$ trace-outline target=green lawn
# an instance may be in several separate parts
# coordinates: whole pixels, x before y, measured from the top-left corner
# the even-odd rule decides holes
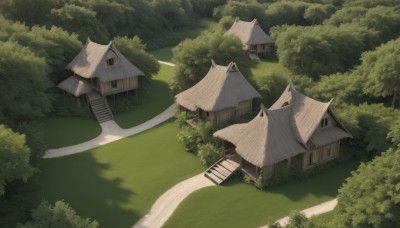
[[[99,221],[101,227],[130,227],[144,215],[159,196],[180,181],[193,176],[203,171],[205,167],[201,166],[196,156],[184,151],[176,136],[178,129],[171,119],[165,123],[138,135],[120,140],[86,152],[66,157],[44,160],[40,167],[41,172],[32,178],[38,189],[33,197],[34,203],[38,203],[42,198],[52,202],[63,199],[71,205],[80,216],[93,218]]]
[[[308,220],[314,224],[322,224],[327,228],[335,228],[336,226],[332,220],[333,220],[335,211],[330,211],[332,212],[329,212],[315,216],[312,217]]]
[[[284,75],[291,75],[291,72],[286,68],[280,64],[279,64],[277,60],[265,59],[261,59],[261,62],[257,63],[254,67],[251,68],[251,72],[253,76],[253,79],[256,79],[261,76],[265,74],[265,73],[272,72],[280,73]]]
[[[44,140],[45,144],[50,148],[57,148],[81,143],[94,138],[101,133],[101,128],[97,121],[93,118],[66,117],[51,117],[53,118],[48,118],[38,121],[39,130],[43,132]]]
[[[336,197],[337,191],[343,182],[357,166],[358,162],[349,162],[347,163],[325,171],[318,175],[306,180],[291,182],[281,186],[265,191],[261,191],[250,185],[246,184],[239,178],[230,181],[222,186],[205,188],[197,191],[185,199],[167,222],[164,227],[248,227],[257,227],[263,225],[287,215],[293,210],[301,210]]]
[[[146,121],[161,113],[162,112],[173,103],[173,97],[168,86],[168,82],[172,76],[174,72],[174,68],[170,66],[162,65],[161,66],[159,73],[153,77],[150,87],[145,94],[141,95],[140,100],[140,104],[136,105],[132,111],[114,115],[114,119],[121,128],[130,128]]]
[[[152,51],[150,51],[150,55],[151,54],[158,60],[169,62],[172,62],[173,55],[172,52],[172,48],[174,47],[167,47],[165,48],[159,49]]]

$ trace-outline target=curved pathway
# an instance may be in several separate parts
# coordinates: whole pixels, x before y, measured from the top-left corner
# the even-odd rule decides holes
[[[335,197],[335,199],[328,201],[325,202],[309,208],[303,210],[299,212],[302,213],[308,218],[313,217],[311,216],[322,214],[333,210],[337,204],[337,200]],[[275,223],[279,223],[281,226],[285,226],[288,225],[289,221],[289,217],[287,216],[284,217],[276,221],[275,222]],[[260,228],[266,228],[269,226],[264,226]]]
[[[162,64],[170,66],[175,67],[175,64],[170,62],[161,61],[157,61],[161,64]]]
[[[155,228],[161,227],[167,220],[172,214],[178,206],[188,195],[197,190],[206,187],[215,185],[212,181],[205,177],[203,173],[202,173],[190,178],[185,180],[179,183],[161,195],[153,205],[149,212],[136,223],[132,228]]]
[[[71,146],[54,149],[47,150],[43,158],[51,158],[64,156],[82,152],[110,143],[125,137],[131,136],[144,131],[153,127],[169,119],[174,116],[176,104],[173,104],[161,113],[153,118],[139,125],[129,129],[122,129],[112,120],[105,122],[100,124],[102,128],[102,133],[94,139],[87,141],[83,143]]]

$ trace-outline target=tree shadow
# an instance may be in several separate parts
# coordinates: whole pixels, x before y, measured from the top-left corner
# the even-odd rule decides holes
[[[52,203],[59,200],[63,200],[68,203],[81,217],[89,217],[98,221],[101,227],[129,227],[143,215],[128,208],[131,203],[131,196],[136,193],[122,186],[122,179],[118,178],[109,178],[105,177],[105,171],[110,170],[110,165],[98,162],[91,153],[82,153],[77,155],[43,161],[40,167],[41,171],[32,180],[37,187],[32,200],[37,205],[42,200],[46,200]]]

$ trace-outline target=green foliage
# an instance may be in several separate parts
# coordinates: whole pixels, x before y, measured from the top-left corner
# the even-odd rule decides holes
[[[388,139],[392,141],[391,142],[398,146],[400,146],[400,118],[396,121],[394,121],[390,128],[390,132],[388,134]]]
[[[256,18],[260,23],[262,25],[264,24],[265,18],[264,9],[265,11],[265,5],[262,4],[255,0],[230,0],[225,4],[215,8],[213,14],[214,18],[219,19],[225,16],[230,16],[234,18],[239,16],[241,20],[250,21],[251,21]]]
[[[202,144],[198,145],[198,157],[201,163],[206,166],[210,166],[216,162],[221,158],[221,149],[210,143],[204,143],[206,144]]]
[[[54,24],[63,28],[70,32],[75,32],[79,34],[81,42],[90,37],[98,42],[107,42],[110,37],[107,30],[104,25],[99,22],[96,18],[96,13],[94,10],[73,4],[64,4],[61,8],[57,9],[51,9],[50,14],[50,19]]]
[[[396,39],[385,44],[373,51],[367,52],[362,55],[362,63],[357,69],[354,74],[362,78],[360,80],[366,81],[363,89],[365,93],[375,96],[393,96],[392,103],[392,107],[395,107],[397,99],[397,97],[400,92],[400,39]]]
[[[278,1],[269,5],[265,12],[269,25],[268,27],[279,25],[305,25],[306,21],[303,16],[305,12],[309,5],[303,1]]]
[[[0,167],[2,167],[0,170],[0,196],[5,193],[4,188],[6,184],[12,181],[17,180],[21,180],[26,182],[29,177],[33,174],[34,170],[29,163],[30,155],[30,149],[26,145],[25,136],[14,132],[10,129],[4,126],[5,125],[0,125]]]
[[[212,17],[214,8],[215,8],[226,3],[228,1],[226,0],[192,0],[191,3],[193,6],[193,11],[199,15],[199,16],[208,17],[208,18]]]
[[[322,24],[323,21],[330,17],[330,14],[334,11],[334,7],[331,5],[313,4],[305,10],[304,15],[304,19],[305,19],[311,23],[312,25],[321,24]]]
[[[170,87],[176,93],[188,88],[192,86],[203,78],[211,66],[211,59],[214,59],[217,64],[226,65],[233,61],[237,63],[242,72],[245,70],[242,66],[250,61],[246,56],[243,50],[241,41],[236,36],[223,36],[222,33],[217,32],[213,33],[206,33],[193,40],[186,40],[182,42],[176,47],[173,49],[174,61],[176,64],[176,73],[171,82]]]
[[[304,214],[298,211],[292,211],[289,215],[289,224],[285,227],[288,228],[295,228],[306,227],[307,221],[308,221]]]
[[[197,124],[195,129],[200,138],[202,143],[211,143],[216,144],[216,140],[213,136],[213,134],[216,130],[216,127],[208,121],[199,121]]]
[[[284,89],[285,89],[288,83],[288,80],[286,75],[272,71],[270,72],[265,74],[261,76],[256,79],[256,82],[263,98],[267,100],[268,104],[272,105],[279,97]]]
[[[191,153],[197,153],[197,145],[202,141],[194,128],[186,126],[181,129],[177,135],[177,136],[179,140],[182,144],[183,145],[185,150]]]
[[[258,189],[263,190],[264,186],[263,175],[262,171],[261,171],[256,180],[254,183],[254,184]]]
[[[92,220],[88,218],[83,218],[79,217],[76,213],[68,204],[63,201],[59,201],[55,202],[54,206],[50,205],[44,200],[36,209],[32,210],[31,216],[33,220],[24,224],[26,225],[18,224],[17,228],[35,228],[40,227],[44,228],[48,227],[83,228],[97,228],[99,225],[96,220]]]
[[[177,124],[179,128],[184,128],[182,127],[186,126],[186,114],[187,116],[186,112],[181,112],[177,111],[175,115],[175,123]]]
[[[327,26],[299,27],[291,26],[282,27],[281,29],[275,29],[273,35],[276,39],[277,52],[279,57],[279,62],[296,74],[304,74],[317,80],[322,75],[326,75],[351,69],[355,65],[359,63],[359,57],[363,51],[370,49],[377,44],[377,33],[362,27],[348,25],[339,27]]]
[[[339,191],[337,210],[335,217],[336,224],[340,227],[398,227],[400,224],[400,209],[399,205],[400,199],[400,151],[390,149],[369,163],[361,164],[357,170],[353,172],[351,177],[349,177]]]
[[[155,74],[160,70],[160,66],[156,59],[145,51],[146,47],[138,36],[136,36],[131,39],[125,36],[126,37],[118,37],[114,38],[115,45],[118,49],[127,59],[144,72],[147,77],[151,77],[151,75]]]
[[[391,145],[387,138],[390,128],[400,115],[400,111],[385,107],[381,104],[374,104],[370,105],[366,104],[356,106],[346,105],[335,110],[339,118],[346,128],[350,131],[354,138],[352,141],[353,146],[357,148],[365,148],[366,154],[360,154],[360,156],[366,156],[370,158],[382,151],[386,151]]]
[[[161,22],[163,27],[170,29],[175,29],[183,27],[189,23],[190,19],[189,15],[192,13],[192,6],[190,0],[153,0],[151,3],[154,10],[157,15],[161,16]]]
[[[20,121],[24,121],[43,116],[50,111],[51,105],[50,98],[46,93],[51,85],[48,76],[48,69],[44,59],[38,57],[28,48],[11,41],[5,42],[0,42],[0,49],[2,50],[0,53],[0,95],[0,102],[1,104],[0,111],[4,117],[14,120]]]

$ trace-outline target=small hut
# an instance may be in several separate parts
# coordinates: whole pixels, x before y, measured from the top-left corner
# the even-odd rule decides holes
[[[274,42],[271,37],[266,34],[262,29],[256,19],[250,22],[242,21],[237,17],[229,30],[224,34],[231,34],[237,36],[242,42],[244,46],[244,49],[247,53],[256,55],[271,52],[272,46]]]
[[[65,91],[69,93],[77,89],[72,86],[80,84],[72,83],[77,80],[72,78],[79,78],[81,82],[88,85],[102,96],[106,96],[128,91],[138,89],[138,76],[144,76],[143,72],[127,60],[117,49],[112,40],[108,45],[103,45],[93,42],[88,38],[87,42],[80,52],[66,67],[66,69],[72,71],[74,75],[60,83],[59,87],[63,89],[68,87],[69,89]]]
[[[182,107],[196,113],[196,117],[210,122],[216,125],[225,123],[232,118],[241,116],[252,111],[253,98],[261,98],[261,96],[245,78],[239,70],[236,63],[232,62],[227,66],[218,65],[212,60],[212,64],[206,76],[194,86],[182,92],[175,96],[177,103]]]
[[[112,114],[110,110],[105,96],[113,95],[119,93],[133,91],[137,95],[138,83],[138,76],[144,76],[143,72],[127,60],[117,49],[112,40],[108,45],[103,45],[93,42],[88,38],[86,43],[80,52],[65,68],[74,74],[56,86],[77,98],[79,104],[80,96],[85,95],[91,106],[94,114],[99,121],[103,122],[112,118]]]
[[[330,108],[331,101],[327,103],[320,102],[306,96],[296,91],[292,85],[289,85],[278,100],[269,109],[265,109],[262,105],[260,112],[254,119],[247,123],[233,125],[215,132],[214,136],[224,140],[224,155],[230,157],[235,157],[240,165],[242,171],[254,179],[262,172],[264,181],[272,177],[274,173],[274,168],[280,163],[290,166],[294,158],[299,159],[303,170],[307,170],[325,163],[338,157],[341,139],[352,137],[339,121]]]

